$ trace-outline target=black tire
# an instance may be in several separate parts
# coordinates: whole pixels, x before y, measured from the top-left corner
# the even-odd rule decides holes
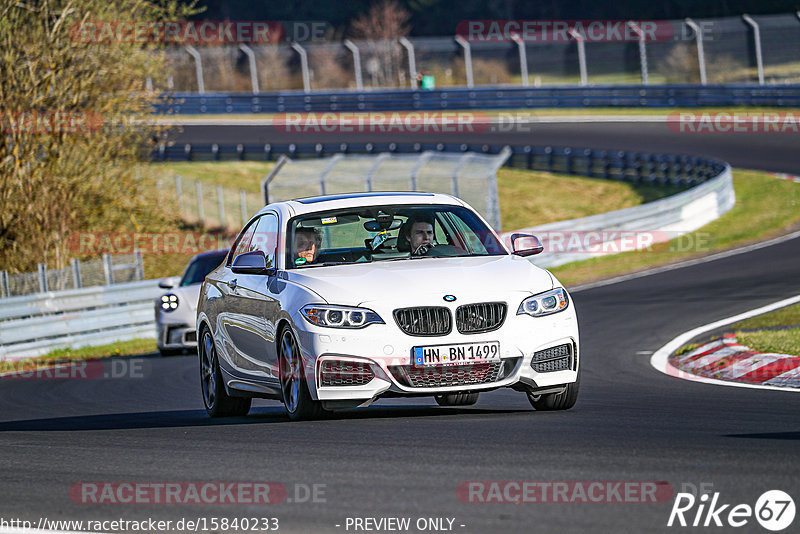
[[[580,373],[575,382],[568,384],[563,392],[540,395],[527,394],[529,400],[532,406],[539,411],[544,411],[567,410],[573,407],[577,400],[580,384]]]
[[[182,355],[184,351],[183,349],[170,349],[162,348],[158,350],[160,351],[159,352],[162,357],[170,357],[180,355]]]
[[[198,348],[200,367],[201,389],[206,410],[210,417],[246,416],[250,410],[252,399],[243,397],[233,397],[227,394],[223,381],[213,337],[208,329],[204,327],[202,331],[201,342]]]
[[[434,396],[437,403],[441,406],[466,406],[473,405],[479,400],[479,392],[474,392],[470,393],[452,393]]]
[[[321,402],[312,399],[309,392],[299,348],[291,328],[287,327],[282,330],[278,349],[279,355],[279,369],[282,400],[288,416],[292,421],[315,419],[319,418],[326,412],[323,408]]]

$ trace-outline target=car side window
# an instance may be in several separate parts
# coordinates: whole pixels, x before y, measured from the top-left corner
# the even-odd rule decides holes
[[[236,257],[241,254],[249,251],[252,238],[254,232],[258,221],[255,221],[246,228],[240,235],[237,241],[234,250],[233,248],[228,259],[228,264],[231,264]]]
[[[275,267],[275,256],[278,239],[278,218],[273,214],[268,213],[261,217],[255,226],[255,230],[252,237],[248,251],[260,250],[264,253],[266,260],[266,264],[268,268]]]

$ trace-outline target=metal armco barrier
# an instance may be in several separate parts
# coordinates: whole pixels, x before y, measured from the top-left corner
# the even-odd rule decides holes
[[[658,185],[696,185],[724,171],[725,163],[715,160],[691,156],[604,150],[595,150],[585,148],[518,145],[509,147],[512,152],[506,166],[600,178]],[[499,154],[506,145],[407,143],[336,143],[292,144],[239,145],[162,145],[151,154],[155,161],[228,160],[251,160],[274,161],[284,154],[293,159],[330,156],[339,153],[365,154],[396,153],[400,154],[419,153],[427,151],[454,153],[475,152],[489,154]]]
[[[4,299],[0,315],[0,359],[15,359],[37,357],[58,348],[98,345],[139,338],[155,338],[154,300],[164,291],[158,287],[158,280],[145,280],[137,282],[37,294]]]
[[[510,235],[516,232],[537,235],[545,247],[543,255],[531,257],[531,262],[542,267],[553,267],[602,255],[635,248],[637,239],[649,244],[663,243],[698,229],[716,219],[736,205],[731,169],[727,164],[718,175],[702,184],[672,196],[637,206],[591,216],[552,223],[503,233],[501,237],[510,247]]]
[[[800,106],[800,85],[770,85],[735,84],[731,85],[631,85],[627,86],[605,85],[583,87],[567,86],[531,88],[521,87],[452,88],[432,90],[381,90],[361,92],[345,91],[304,93],[293,91],[257,94],[247,93],[186,93],[164,94],[164,102],[153,110],[158,113],[195,114],[371,111],[490,109],[611,107],[650,107],[749,106],[794,107]]]

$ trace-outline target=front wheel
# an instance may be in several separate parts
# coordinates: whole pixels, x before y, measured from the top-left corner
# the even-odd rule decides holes
[[[539,395],[535,395],[531,393],[527,393],[528,398],[532,406],[539,411],[544,411],[567,410],[571,408],[575,405],[578,395],[580,383],[580,375],[578,375],[576,381],[567,385],[564,391],[560,393],[554,393]]]
[[[204,403],[207,413],[212,417],[244,416],[249,412],[252,400],[250,398],[234,397],[228,395],[225,389],[214,342],[210,332],[207,328],[203,330],[202,340],[199,349],[201,385]]]
[[[282,397],[287,414],[291,420],[318,419],[324,412],[321,403],[312,399],[309,392],[299,347],[296,339],[290,328],[286,327],[281,334],[279,361],[280,380]]]

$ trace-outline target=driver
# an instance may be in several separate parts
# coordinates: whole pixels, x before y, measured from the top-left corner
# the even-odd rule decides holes
[[[320,248],[322,239],[320,234],[316,229],[308,227],[298,227],[295,229],[294,246],[294,250],[295,264],[300,265],[307,263],[313,263],[317,258]]]
[[[406,222],[404,226],[406,230],[400,238],[406,241],[409,245],[412,256],[425,254],[431,247],[435,246],[433,220],[430,216],[412,215]]]

